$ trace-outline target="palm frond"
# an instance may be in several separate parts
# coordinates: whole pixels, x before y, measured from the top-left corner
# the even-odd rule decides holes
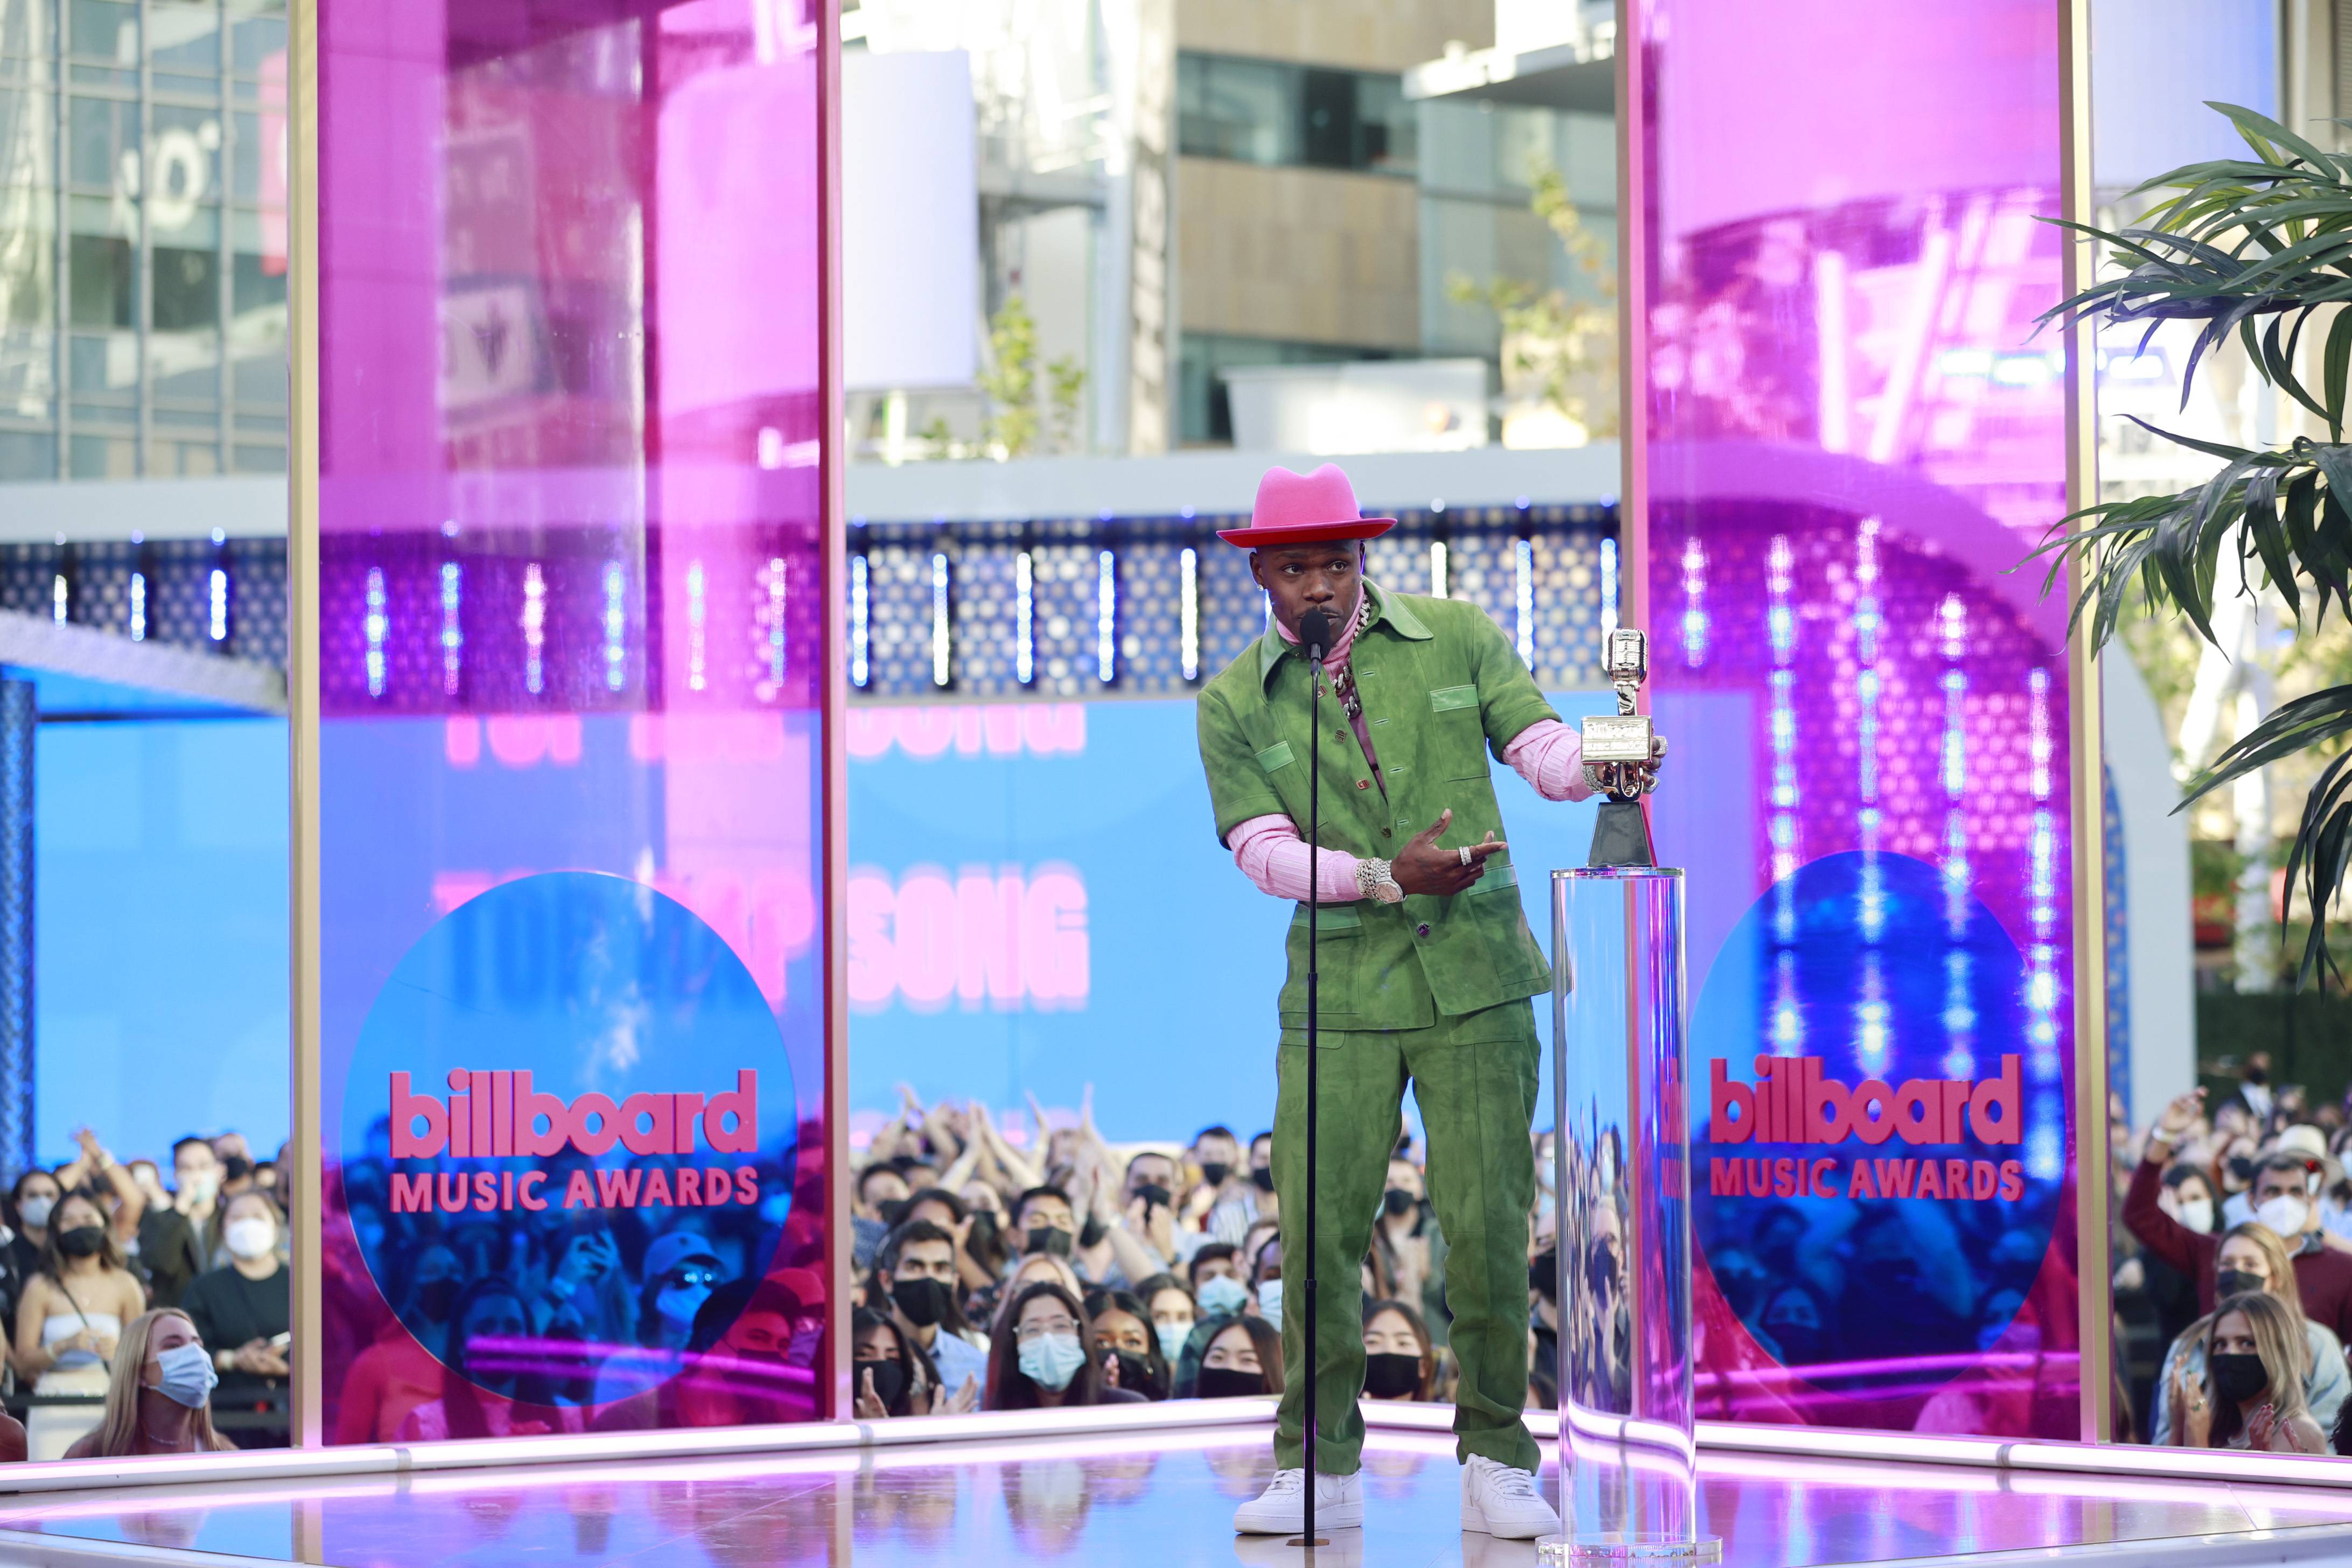
[[[2049,219],[2105,247],[2116,270],[2044,312],[2041,322],[2145,323],[2141,349],[2166,321],[2200,322],[2182,372],[2183,408],[2203,359],[2236,335],[2259,375],[2325,423],[2326,442],[2300,437],[2281,449],[2246,449],[2137,424],[2222,465],[2208,480],[2178,494],[2098,503],[2060,520],[2033,554],[2051,556],[2045,594],[2071,559],[2086,568],[2070,617],[2105,646],[2136,587],[2151,614],[2169,605],[2211,643],[2217,595],[2277,591],[2298,626],[2323,626],[2331,604],[2352,620],[2352,447],[2345,442],[2352,346],[2352,155],[2326,152],[2258,112],[2218,101],[2208,105],[2230,120],[2253,156],[2187,164],[2147,182],[2131,195],[2158,197],[2135,226],[2116,229]],[[2298,971],[2299,984],[2342,977],[2326,944],[2329,909],[2352,869],[2352,750],[2338,751],[2307,797],[2286,869],[2310,903],[2311,923]],[[2352,737],[2352,686],[2333,687],[2284,704],[2190,781],[2183,807],[2270,763]],[[2298,371],[2304,336],[2328,311],[2316,388]],[[2235,584],[2226,575],[2224,551],[2234,555]]]

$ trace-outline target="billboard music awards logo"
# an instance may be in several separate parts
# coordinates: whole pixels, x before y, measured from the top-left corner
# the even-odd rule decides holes
[[[788,1226],[798,1166],[799,1098],[779,1017],[740,955],[712,927],[673,899],[631,879],[597,873],[555,871],[498,884],[451,910],[420,937],[384,979],[351,1047],[339,1110],[335,1185],[360,1254],[384,1300],[420,1343],[444,1343],[448,1298],[421,1287],[455,1268],[457,1302],[488,1289],[534,1300],[560,1279],[564,1309],[534,1331],[583,1343],[590,1362],[637,1344],[646,1315],[666,1308],[702,1331],[727,1325],[695,1321],[717,1289],[799,1268],[822,1231]],[[599,1400],[613,1380],[597,1371]]]
[[[2021,1058],[2005,1055],[2000,1076],[1979,1080],[1912,1079],[1896,1087],[1874,1078],[1851,1088],[1823,1075],[1822,1058],[1757,1057],[1754,1087],[1731,1079],[1723,1058],[1710,1061],[1710,1143],[1839,1144],[1853,1139],[1874,1147],[1897,1138],[1906,1145],[1959,1144],[1966,1136],[1983,1145],[2018,1145],[2022,1130]],[[2023,1194],[2022,1162],[1906,1156],[1840,1158],[1814,1156],[1727,1158],[1717,1152],[1709,1161],[1710,1196],[1937,1198],[1961,1201],[2014,1200]]]
[[[1706,1279],[1758,1347],[1785,1367],[1904,1365],[1908,1386],[1924,1389],[1950,1377],[1974,1352],[2036,1348],[2046,1331],[2029,1306],[2047,1262],[2071,1288],[2072,1260],[2053,1246],[2070,1168],[2063,993],[2033,967],[2000,919],[1940,868],[1895,852],[1833,854],[1806,864],[1751,904],[1714,955],[1690,1016],[1693,1080],[1688,1084],[1695,1239]]]
[[[709,1097],[697,1093],[635,1093],[620,1101],[593,1090],[572,1100],[536,1090],[530,1070],[475,1070],[459,1068],[447,1074],[448,1101],[412,1092],[410,1073],[390,1074],[388,1117],[393,1161],[551,1156],[572,1149],[594,1159],[620,1145],[633,1154],[694,1156],[700,1150],[712,1154],[757,1152],[758,1074],[740,1069],[735,1089]],[[560,1198],[562,1207],[715,1206],[760,1203],[759,1172],[749,1165],[652,1167],[571,1171]],[[392,1213],[541,1210],[548,1206],[544,1171],[410,1173],[395,1170],[389,1180]]]

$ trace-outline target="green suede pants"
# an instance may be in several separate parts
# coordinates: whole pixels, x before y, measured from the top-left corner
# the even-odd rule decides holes
[[[1411,1080],[1428,1137],[1428,1192],[1449,1249],[1444,1283],[1459,1377],[1454,1422],[1458,1458],[1475,1454],[1533,1472],[1539,1454],[1521,1418],[1528,1380],[1528,1239],[1535,1176],[1529,1136],[1538,1088],[1538,1047],[1530,1000],[1520,1000],[1419,1028],[1391,1031],[1319,1030],[1318,1196],[1317,1258],[1319,1382],[1318,1471],[1343,1475],[1358,1470],[1365,1427],[1357,1403],[1363,1385],[1361,1268],[1386,1184],[1386,1166],[1399,1136],[1402,1093]],[[1280,1204],[1284,1263],[1283,1344],[1286,1376],[1276,1436],[1276,1465],[1300,1468],[1304,1461],[1307,1166],[1307,1051],[1303,1028],[1283,1030],[1272,1170]]]

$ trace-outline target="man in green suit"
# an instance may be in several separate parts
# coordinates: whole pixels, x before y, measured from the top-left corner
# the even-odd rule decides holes
[[[1251,553],[1253,574],[1269,595],[1274,626],[1202,689],[1198,737],[1221,841],[1256,886],[1274,896],[1307,900],[1311,674],[1297,638],[1301,616],[1320,609],[1330,622],[1321,738],[1321,848],[1311,886],[1319,921],[1318,1435],[1314,1465],[1318,1526],[1361,1523],[1360,1394],[1364,1380],[1360,1279],[1410,1079],[1428,1133],[1428,1192],[1450,1247],[1444,1285],[1460,1379],[1455,1415],[1464,1528],[1519,1539],[1557,1531],[1560,1521],[1533,1484],[1539,1454],[1521,1418],[1528,1382],[1528,1241],[1534,1174],[1529,1136],[1538,1079],[1531,996],[1551,985],[1549,967],[1526,923],[1487,765],[1490,751],[1554,801],[1588,795],[1576,731],[1561,722],[1498,627],[1475,605],[1395,594],[1364,579],[1362,544],[1394,521],[1362,518],[1345,474],[1329,463],[1307,476],[1275,468],[1263,479],[1250,525],[1221,535]],[[1288,975],[1281,994],[1274,1169],[1287,1279],[1305,1277],[1307,908],[1301,900],[1287,931]],[[1282,1296],[1285,1384],[1276,1438],[1277,1476],[1265,1494],[1236,1511],[1237,1531],[1295,1532],[1304,1524],[1305,1290]]]

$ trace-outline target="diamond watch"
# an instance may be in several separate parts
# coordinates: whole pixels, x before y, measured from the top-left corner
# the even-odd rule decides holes
[[[1404,891],[1393,879],[1391,861],[1366,857],[1359,860],[1356,872],[1360,893],[1362,897],[1384,903],[1398,903],[1404,898]]]

